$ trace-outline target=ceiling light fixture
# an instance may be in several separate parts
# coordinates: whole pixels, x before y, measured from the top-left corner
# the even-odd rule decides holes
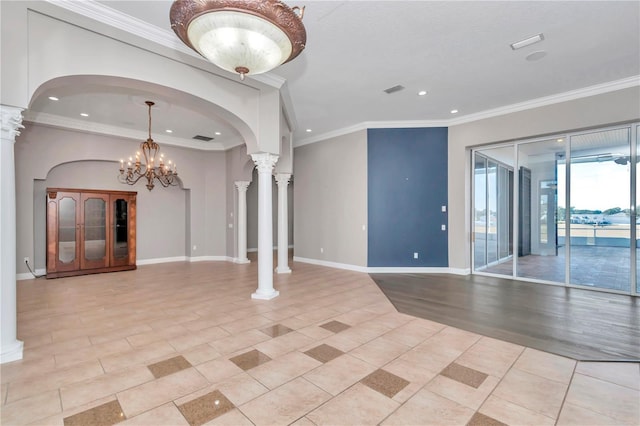
[[[87,117],[90,115],[87,113],[81,113],[79,114],[83,117]]]
[[[311,131],[312,133],[312,129],[306,129],[306,132],[310,133]]]
[[[149,128],[148,139],[140,144],[140,149],[144,156],[145,164],[141,163],[140,156],[140,152],[136,152],[135,157],[135,163],[132,157],[129,157],[126,169],[124,164],[124,160],[120,160],[120,169],[119,182],[134,185],[144,176],[147,180],[146,186],[150,192],[154,187],[154,180],[158,180],[164,188],[174,184],[174,186],[178,184],[176,164],[169,161],[165,165],[163,154],[158,155],[161,147],[151,137],[151,108],[155,103],[151,101],[146,101],[149,111]],[[154,164],[157,158],[159,165]]]
[[[170,129],[166,129],[165,132],[168,133],[172,133],[174,132]]]
[[[543,58],[547,55],[547,52],[543,50],[539,51],[537,51],[529,54],[524,58],[528,61],[535,61],[539,60]]]
[[[428,92],[423,90],[421,91],[420,91],[417,93],[419,97],[420,96],[425,96],[427,93]]]
[[[214,133],[216,136],[220,136],[221,134],[221,132],[216,132]]]
[[[278,0],[175,0],[171,7],[170,14],[171,27],[180,39],[188,46],[222,69],[239,74],[241,79],[248,75],[267,72],[297,57],[306,46],[306,31],[302,22],[304,8],[290,7]]]
[[[59,101],[59,98],[58,98],[54,96],[49,96],[48,99],[54,101]]]
[[[540,42],[544,40],[544,36],[542,33],[535,35],[511,44],[510,45],[513,50],[517,50],[536,43]]]
[[[454,114],[458,113],[458,110],[457,109],[453,109],[449,112],[452,114]]]

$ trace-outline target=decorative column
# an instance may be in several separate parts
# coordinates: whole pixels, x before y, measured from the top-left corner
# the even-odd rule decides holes
[[[255,299],[263,299],[268,300],[277,297],[280,293],[273,288],[273,246],[272,201],[272,171],[279,156],[269,153],[260,153],[251,155],[257,167],[258,173],[258,286],[257,291],[250,296]]]
[[[0,105],[2,121],[0,139],[0,284],[1,288],[0,307],[1,334],[0,339],[0,363],[4,363],[22,359],[23,355],[23,342],[17,340],[16,278],[16,204],[15,179],[14,142],[22,127],[22,109],[4,105]]]
[[[275,271],[280,274],[292,272],[288,265],[288,213],[287,190],[291,175],[286,173],[276,173],[275,178],[278,188],[278,265]]]
[[[243,264],[250,263],[250,261],[247,257],[247,218],[246,197],[247,189],[251,182],[245,181],[236,181],[235,185],[238,191],[237,235],[238,247],[238,251],[237,258],[233,261],[236,263]]]

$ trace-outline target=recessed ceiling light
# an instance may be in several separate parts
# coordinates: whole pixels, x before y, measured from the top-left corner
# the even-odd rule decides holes
[[[221,132],[215,132],[214,134],[218,136],[222,135],[221,134]]]
[[[545,51],[536,51],[526,56],[525,59],[528,61],[536,61],[540,59],[541,59],[547,55],[547,52]]]
[[[561,138],[560,138],[556,140],[558,141],[556,142],[562,142],[565,140]]]
[[[53,101],[57,101],[60,99],[54,96],[49,96],[48,99]]]
[[[83,117],[87,117],[90,115],[86,113],[81,113],[79,114]]]
[[[312,129],[306,129],[306,132],[310,133],[311,131],[312,133]]]
[[[166,129],[165,132],[167,133],[171,133],[174,132],[170,129]]]
[[[419,97],[420,96],[425,96],[427,93],[427,91],[423,90],[421,91],[420,91],[417,93]]]
[[[458,110],[457,109],[453,109],[449,112],[452,114],[454,114],[458,113]]]
[[[544,41],[544,36],[542,33],[535,35],[519,41],[515,42],[510,45],[513,50],[521,49],[522,48],[542,41],[543,39]]]

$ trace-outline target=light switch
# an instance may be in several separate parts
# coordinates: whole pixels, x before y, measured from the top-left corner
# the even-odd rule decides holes
[[[446,209],[446,205],[442,205],[441,207],[441,211],[444,212],[446,212],[447,208]]]
[[[446,231],[446,225],[444,224],[441,225],[441,230],[444,231]]]

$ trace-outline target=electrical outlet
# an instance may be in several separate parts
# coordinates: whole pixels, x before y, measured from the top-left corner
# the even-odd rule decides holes
[[[413,257],[414,259],[418,259],[419,255],[418,252],[414,252]]]
[[[323,253],[324,251],[324,249],[322,248],[320,248],[320,253]]]
[[[29,263],[30,262],[30,258],[28,257],[24,257],[24,261],[25,263]]]
[[[193,251],[196,251],[197,250],[197,246],[195,245],[193,245]]]
[[[442,224],[441,226],[441,230],[444,231],[446,231],[446,225]]]

